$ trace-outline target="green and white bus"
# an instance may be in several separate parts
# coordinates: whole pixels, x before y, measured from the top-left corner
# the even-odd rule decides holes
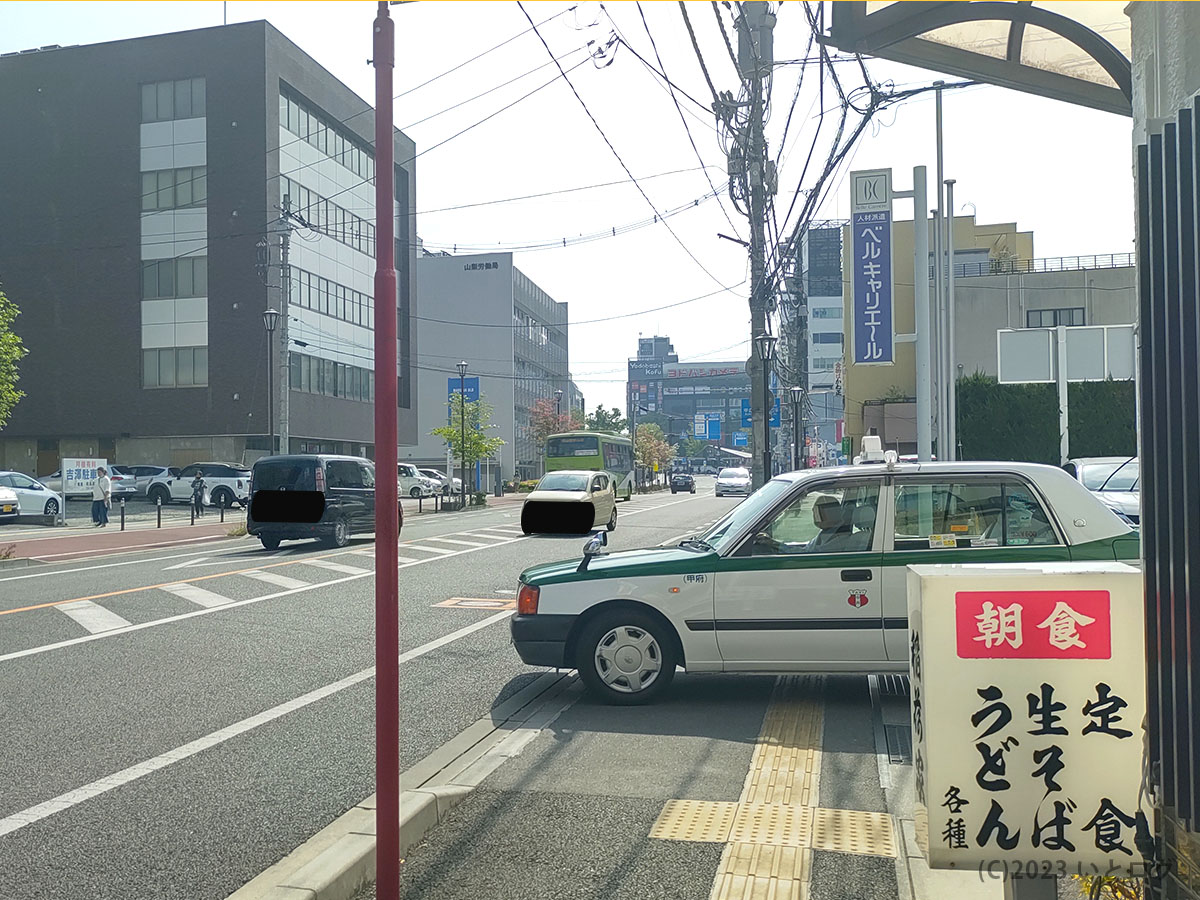
[[[627,500],[631,498],[634,488],[634,454],[630,438],[605,432],[577,431],[548,436],[545,445],[545,472],[574,469],[606,472],[613,478],[616,496]]]

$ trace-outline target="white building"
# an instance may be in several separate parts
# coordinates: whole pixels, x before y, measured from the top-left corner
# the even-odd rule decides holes
[[[492,464],[498,465],[504,479],[536,477],[540,472],[539,453],[529,429],[529,409],[538,398],[555,398],[555,390],[563,390],[563,411],[568,412],[571,386],[568,368],[568,304],[554,300],[513,265],[512,253],[466,255],[428,255],[417,258],[417,300],[413,323],[414,338],[422,349],[415,364],[418,410],[417,445],[400,450],[400,459],[444,469],[447,462],[446,443],[429,432],[447,423],[449,394],[458,390],[458,361],[468,363],[466,391],[470,400],[477,377],[479,394],[493,407],[493,434],[506,441],[494,460],[489,461],[486,488],[491,489],[496,476]]]

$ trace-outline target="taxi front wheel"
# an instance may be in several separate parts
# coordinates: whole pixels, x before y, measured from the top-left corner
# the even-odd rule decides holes
[[[588,690],[606,703],[620,705],[633,705],[651,702],[663,692],[673,679],[677,662],[673,644],[665,626],[657,619],[637,609],[614,608],[599,614],[585,625],[578,644],[577,665],[581,678]]]

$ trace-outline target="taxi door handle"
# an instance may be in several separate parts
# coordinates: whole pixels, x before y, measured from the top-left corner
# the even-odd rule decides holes
[[[870,569],[849,569],[841,571],[841,580],[844,582],[863,582],[872,580],[872,573]]]

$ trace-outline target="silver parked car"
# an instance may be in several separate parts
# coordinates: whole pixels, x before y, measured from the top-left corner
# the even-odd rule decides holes
[[[110,495],[112,499],[118,499],[135,496],[137,492],[133,475],[128,473],[127,467],[110,465],[107,473],[110,479]],[[48,475],[40,477],[38,481],[49,490],[58,494],[62,493],[62,478],[61,469]],[[68,495],[78,497],[91,497],[92,489],[88,487]]]
[[[1140,522],[1140,467],[1138,457],[1091,457],[1068,460],[1063,468],[1110,507],[1136,525]]]
[[[448,476],[437,469],[427,468],[421,468],[417,470],[423,475],[431,479],[439,484],[443,493],[457,493],[461,491],[462,487],[462,482],[460,478]]]
[[[166,467],[155,465],[135,465],[126,467],[132,474],[134,478],[136,491],[139,496],[146,496],[152,480],[159,477],[173,477],[179,474],[179,467]]]
[[[57,516],[60,509],[60,498],[44,484],[22,473],[14,471],[0,471],[0,487],[8,488],[15,493],[19,506],[21,515],[30,516]]]

